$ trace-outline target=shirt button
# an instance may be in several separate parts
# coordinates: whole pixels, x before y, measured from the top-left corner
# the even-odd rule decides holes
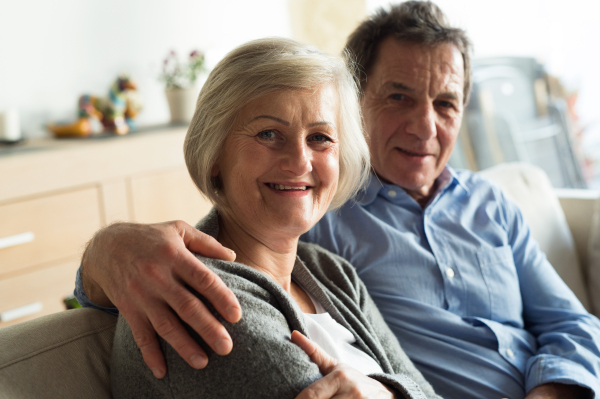
[[[449,267],[449,268],[446,269],[446,273],[447,277],[451,279],[453,278],[455,274],[453,269]]]
[[[506,354],[509,358],[513,359],[515,355],[513,351],[509,348],[510,349],[506,349]]]
[[[389,190],[388,193],[389,196],[393,198],[396,197],[397,194],[395,190]]]

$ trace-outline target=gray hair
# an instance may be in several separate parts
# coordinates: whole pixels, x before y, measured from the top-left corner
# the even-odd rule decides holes
[[[339,96],[340,104],[339,127],[339,161],[340,172],[337,190],[329,209],[335,209],[354,196],[366,181],[370,164],[368,147],[363,134],[357,88],[352,73],[348,70],[346,61],[340,57],[325,54],[312,47],[289,39],[277,38],[267,38],[249,42],[238,47],[225,56],[211,72],[198,97],[195,112],[184,143],[184,156],[190,176],[202,194],[206,197],[219,209],[228,206],[219,194],[220,182],[211,176],[211,171],[218,160],[226,138],[236,125],[239,112],[248,103],[268,93],[282,90],[315,89],[323,84],[333,84]]]
[[[393,6],[388,9],[380,8],[372,16],[361,23],[349,37],[345,47],[346,51],[354,57],[356,63],[360,65],[360,70],[356,77],[362,93],[365,87],[368,76],[376,61],[379,46],[382,41],[389,37],[402,41],[431,46],[447,43],[454,44],[460,52],[463,58],[464,72],[463,103],[468,103],[471,87],[471,57],[472,45],[464,30],[451,27],[446,17],[438,6],[429,1],[407,1]]]

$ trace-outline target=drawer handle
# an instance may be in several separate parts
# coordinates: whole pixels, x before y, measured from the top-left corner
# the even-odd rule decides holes
[[[40,302],[36,302],[9,310],[0,313],[0,322],[6,322],[11,321],[16,319],[34,314],[40,312],[43,308],[43,304]]]
[[[31,242],[36,238],[33,232],[27,232],[23,233],[14,235],[6,237],[0,238],[0,249],[6,248],[14,246]]]

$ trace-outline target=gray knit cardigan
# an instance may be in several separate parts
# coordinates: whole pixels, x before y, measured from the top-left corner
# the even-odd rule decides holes
[[[295,329],[307,335],[303,313],[289,294],[276,282],[260,272],[242,264],[205,258],[197,255],[202,262],[216,272],[236,295],[242,308],[243,318],[236,324],[225,322],[207,301],[197,294],[227,329],[233,340],[233,351],[227,356],[217,356],[190,327],[185,326],[194,339],[199,342],[209,357],[208,367],[201,370],[192,369],[164,340],[160,339],[167,366],[167,376],[156,380],[144,363],[141,354],[134,341],[128,324],[123,317],[119,317],[114,342],[111,365],[113,398],[295,398],[301,390],[322,377],[318,368],[301,349],[290,341],[290,333]],[[299,243],[296,263],[291,276],[303,289],[319,301],[332,318],[352,332],[356,339],[356,345],[379,363],[384,373],[369,376],[395,389],[407,398],[439,398],[402,350],[397,340],[386,324],[353,267],[345,260],[313,244]],[[219,227],[217,211],[213,210],[197,225],[198,229],[216,238]]]

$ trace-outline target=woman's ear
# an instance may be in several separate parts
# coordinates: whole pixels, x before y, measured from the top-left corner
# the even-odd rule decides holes
[[[214,190],[219,191],[222,187],[222,183],[220,174],[220,170],[218,164],[219,163],[215,163],[212,168],[211,171],[211,180],[212,186]]]
[[[219,168],[218,163],[215,163],[212,168],[211,171],[211,177],[216,177],[218,176],[220,172]]]

